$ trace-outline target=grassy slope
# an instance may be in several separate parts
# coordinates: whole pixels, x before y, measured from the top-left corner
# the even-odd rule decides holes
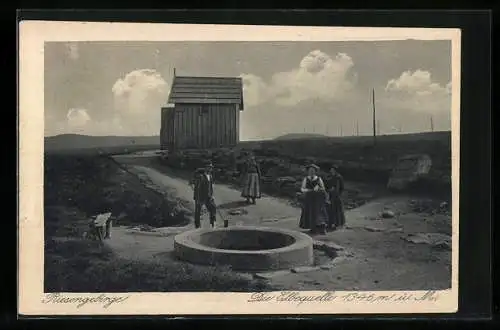
[[[159,145],[160,141],[158,136],[137,136],[139,137],[131,136],[90,136],[74,134],[65,134],[45,138],[45,148],[49,150],[79,149],[90,148],[102,148],[125,147],[130,147],[146,145]]]
[[[254,153],[273,157],[286,158],[290,162],[303,163],[305,159],[312,160],[325,169],[334,162],[346,179],[351,180],[371,181],[378,178],[382,182],[386,182],[399,157],[408,154],[428,154],[431,158],[433,163],[428,177],[421,188],[425,191],[434,190],[451,191],[451,132],[428,133],[380,136],[377,140],[377,145],[373,146],[372,137],[340,137],[316,138],[282,141],[274,140],[258,142],[249,142],[240,144],[245,148],[255,149]]]
[[[117,223],[148,223],[154,225],[177,225],[185,220],[182,214],[171,215],[173,206],[160,195],[143,187],[136,177],[122,170],[108,158],[88,155],[46,155],[45,165],[45,292],[79,292],[162,291],[238,291],[267,289],[265,285],[257,281],[252,281],[232,273],[225,269],[191,266],[172,261],[133,262],[119,259],[104,245],[96,241],[90,241],[79,239],[87,228],[89,215],[110,210],[115,214],[125,214]]]
[[[373,147],[373,138],[368,136],[356,137],[334,137],[285,140],[273,140],[257,142],[246,142],[241,145],[245,147],[261,149],[268,153],[274,153],[285,156],[296,157],[315,157],[336,160],[341,163],[354,162],[363,163],[370,166],[391,168],[399,156],[409,154],[428,153],[432,158],[436,169],[444,169],[451,164],[451,132],[435,132],[428,133],[378,136],[377,145]]]

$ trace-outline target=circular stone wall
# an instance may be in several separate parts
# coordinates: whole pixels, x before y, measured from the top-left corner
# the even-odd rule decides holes
[[[313,264],[313,240],[308,235],[295,231],[273,228],[247,227],[232,227],[216,229],[199,229],[182,233],[174,237],[174,253],[181,260],[197,264],[210,265],[226,265],[235,270],[257,271],[287,269],[302,266],[309,266]]]

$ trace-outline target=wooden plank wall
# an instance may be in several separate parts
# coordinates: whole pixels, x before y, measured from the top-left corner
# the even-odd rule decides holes
[[[161,108],[161,116],[160,139],[160,148],[161,150],[165,150],[167,147],[167,138],[166,134],[167,128],[167,124],[166,120],[168,108]]]
[[[208,113],[204,113],[200,115],[202,106],[198,104],[177,104],[175,114],[175,146],[180,149],[189,148],[215,148],[223,146],[231,146],[236,144],[239,140],[238,133],[239,127],[237,108],[231,104],[212,104],[208,105]]]
[[[175,121],[175,108],[170,108],[166,117],[167,125],[166,124],[167,130],[167,147],[172,150],[175,146],[175,125],[174,127]]]
[[[235,140],[234,144],[238,144],[240,140],[240,109],[239,105],[235,105],[236,110],[235,111],[235,123],[236,127]]]
[[[174,140],[175,133],[174,130],[173,121],[175,113],[174,112],[174,108],[161,108],[161,118],[160,139],[161,149],[163,150],[167,149],[171,149],[175,141]]]

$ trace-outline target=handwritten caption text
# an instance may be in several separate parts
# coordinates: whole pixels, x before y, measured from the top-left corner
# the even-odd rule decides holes
[[[305,303],[312,303],[319,302],[326,303],[331,302],[354,303],[375,303],[392,302],[396,303],[421,302],[436,302],[439,298],[439,293],[435,291],[428,291],[422,294],[410,292],[393,293],[389,294],[363,293],[354,293],[338,294],[334,292],[329,292],[318,294],[308,294],[295,291],[290,292],[268,293],[253,293],[248,301],[249,303],[267,302],[290,303],[296,303],[299,305]]]

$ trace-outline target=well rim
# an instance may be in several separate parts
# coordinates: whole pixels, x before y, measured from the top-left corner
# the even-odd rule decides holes
[[[250,255],[254,254],[259,255],[274,254],[298,249],[305,248],[313,243],[313,239],[309,236],[301,232],[280,228],[260,227],[235,226],[226,228],[206,229],[202,228],[190,231],[184,232],[175,236],[174,239],[174,243],[189,247],[197,250],[201,250],[206,252],[219,253],[238,255]],[[212,232],[229,231],[236,231],[234,230],[243,231],[248,231],[272,233],[287,235],[294,238],[295,242],[287,246],[272,249],[254,250],[220,249],[198,243],[191,238]]]

